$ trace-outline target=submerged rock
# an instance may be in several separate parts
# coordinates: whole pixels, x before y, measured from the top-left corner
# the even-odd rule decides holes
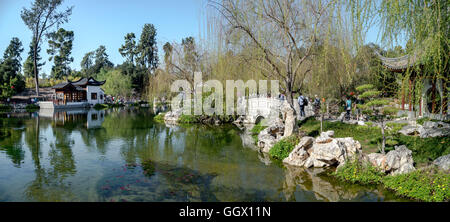
[[[449,169],[450,171],[450,154],[444,156],[442,156],[438,158],[434,161],[433,160],[433,164],[440,168],[440,169],[448,171]]]

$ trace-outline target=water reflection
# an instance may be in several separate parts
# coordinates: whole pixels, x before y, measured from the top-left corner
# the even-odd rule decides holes
[[[385,196],[390,194],[376,188],[369,188],[350,186],[333,181],[322,172],[302,169],[287,168],[251,147],[251,140],[238,129],[232,126],[213,127],[198,125],[189,127],[185,126],[170,126],[154,123],[152,114],[144,109],[115,109],[98,111],[91,109],[87,110],[48,111],[43,109],[38,113],[19,116],[1,116],[0,121],[0,201],[325,201],[360,200],[368,201],[399,200]],[[142,163],[153,163],[154,171],[150,174]]]

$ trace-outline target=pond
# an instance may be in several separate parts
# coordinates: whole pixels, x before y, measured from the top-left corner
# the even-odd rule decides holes
[[[0,201],[99,201],[103,202],[132,201],[403,201],[380,187],[372,187],[352,185],[337,181],[328,175],[329,171],[321,169],[309,169],[286,167],[279,162],[272,160],[247,143],[243,132],[232,125],[216,126],[195,125],[191,126],[168,126],[153,121],[153,116],[148,109],[121,108],[100,111],[94,110],[81,110],[59,111],[42,110],[36,113],[14,114],[0,114]]]

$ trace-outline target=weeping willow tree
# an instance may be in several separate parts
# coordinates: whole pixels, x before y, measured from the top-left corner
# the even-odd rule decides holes
[[[441,108],[445,113],[447,109],[448,99],[449,57],[449,24],[450,5],[444,1],[436,0],[383,0],[377,4],[377,8],[373,10],[378,12],[381,39],[384,44],[392,48],[396,44],[407,42],[406,47],[406,52],[411,58],[415,58],[415,64],[409,68],[403,78],[401,90],[404,92],[412,90],[407,83],[413,72],[415,73],[415,92],[411,92],[416,95],[415,103],[420,102],[421,91],[424,86],[424,80],[429,79],[432,84],[432,92],[431,99],[433,103],[432,108],[432,113]],[[443,95],[441,107],[436,107],[438,97],[436,87],[437,82],[442,82]],[[353,0],[352,4],[363,4],[369,2],[362,0]],[[362,14],[355,14],[354,17],[361,20],[366,20]]]

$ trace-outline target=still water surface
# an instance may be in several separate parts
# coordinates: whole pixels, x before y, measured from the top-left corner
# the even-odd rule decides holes
[[[0,201],[402,201],[380,187],[366,187],[341,183],[328,176],[326,171],[319,169],[287,168],[280,163],[272,160],[244,142],[248,136],[233,126],[169,126],[153,122],[153,117],[147,109],[113,109],[101,111],[91,110],[77,110],[58,112],[42,110],[38,113],[14,115],[3,114],[0,118]]]

